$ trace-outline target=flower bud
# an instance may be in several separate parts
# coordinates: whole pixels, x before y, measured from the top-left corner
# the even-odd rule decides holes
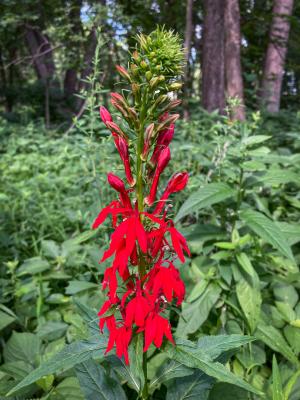
[[[161,122],[157,128],[157,131],[160,131],[166,128],[175,123],[177,119],[178,119],[180,115],[178,114],[172,114],[174,115],[170,115],[165,119]]]
[[[128,137],[127,136],[116,123],[112,122],[107,122],[107,124],[106,124],[109,129],[113,132],[115,132],[122,137],[128,141]]]
[[[131,78],[128,71],[123,67],[118,65],[116,65],[116,68],[119,73],[121,76],[129,81],[131,81]]]
[[[116,191],[120,193],[120,196],[123,203],[125,207],[131,208],[131,204],[130,199],[126,190],[125,185],[122,179],[112,173],[108,173],[107,178],[108,182]]]
[[[133,94],[135,95],[139,94],[140,90],[140,88],[138,84],[136,83],[134,83],[131,85]]]
[[[102,120],[105,123],[103,124],[107,124],[107,122],[112,122],[113,120],[111,115],[107,109],[103,106],[100,106],[99,113],[100,111],[100,116]]]
[[[138,50],[135,50],[132,55],[132,56],[135,61],[139,61],[140,57],[137,51]]]
[[[151,142],[152,137],[153,137],[155,132],[154,131],[155,126],[154,123],[152,123],[146,128],[145,135],[145,139],[143,151],[141,155],[141,159],[144,161],[146,161],[148,153],[150,148]]]
[[[168,87],[170,91],[177,91],[181,89],[182,87],[182,83],[176,82],[174,83],[173,83]]]
[[[145,74],[146,79],[149,81],[151,80],[152,76],[152,75],[151,71],[147,71]]]
[[[141,60],[140,66],[144,69],[145,69],[149,66],[148,65],[144,60],[142,62]]]
[[[138,66],[135,64],[130,64],[130,68],[132,72],[135,77],[138,76],[139,72]]]
[[[159,82],[159,77],[155,77],[151,79],[150,82],[150,88],[152,89],[156,87]]]
[[[170,160],[171,156],[169,147],[165,147],[160,154],[158,160],[152,183],[149,195],[145,198],[145,202],[148,206],[152,205],[155,199],[158,185],[160,176],[161,174],[168,164]]]

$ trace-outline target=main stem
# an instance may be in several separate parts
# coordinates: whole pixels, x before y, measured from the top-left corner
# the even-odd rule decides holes
[[[140,115],[140,122],[138,132],[137,149],[136,153],[137,157],[136,164],[136,191],[138,210],[140,213],[144,211],[143,180],[143,165],[142,161],[141,156],[143,150],[144,142],[144,116],[146,108],[146,93],[142,100]],[[143,400],[147,400],[148,398],[147,368],[147,352],[143,352],[143,362],[142,366],[144,375],[144,386],[142,390],[141,396]],[[145,276],[146,272],[146,267],[144,257],[140,250],[139,253],[139,259],[138,268],[140,281]]]

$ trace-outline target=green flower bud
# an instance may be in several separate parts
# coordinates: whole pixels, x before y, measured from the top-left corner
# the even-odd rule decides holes
[[[159,76],[159,81],[161,82],[165,81],[165,77],[162,75]]]
[[[142,62],[141,60],[140,66],[144,69],[145,69],[149,66],[148,65],[144,60]]]
[[[150,57],[153,58],[156,56],[156,53],[152,51],[150,54]]]
[[[150,80],[150,85],[151,89],[152,89],[157,86],[157,85],[159,82],[159,77],[155,77]]]
[[[145,74],[147,80],[148,80],[149,82],[152,77],[152,73],[149,71],[148,70]]]
[[[174,83],[173,83],[169,86],[169,90],[172,91],[176,91],[181,89],[182,87],[182,83],[176,82]]]

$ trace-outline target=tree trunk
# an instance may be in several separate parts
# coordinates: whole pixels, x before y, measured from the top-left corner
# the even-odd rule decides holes
[[[184,94],[183,98],[184,118],[186,120],[190,119],[189,118],[188,100],[190,92],[190,86],[189,88],[190,82],[190,68],[189,64],[191,52],[191,45],[193,29],[193,0],[187,0],[186,7],[186,14],[185,37],[184,43],[185,51],[185,60],[186,62],[184,72]]]
[[[33,62],[37,73],[38,78],[44,80],[52,78],[54,74],[55,68],[52,53],[51,45],[47,36],[29,26],[26,26],[25,33],[25,37],[28,48],[32,57]]]
[[[269,113],[277,113],[280,108],[280,102],[282,82],[284,73],[284,69],[290,26],[289,18],[292,14],[293,4],[293,0],[274,0],[273,11],[272,10],[273,16],[269,36],[269,42],[266,55],[261,90],[261,101]]]
[[[217,110],[222,114],[224,113],[225,103],[224,62],[224,4],[223,0],[204,0],[204,12],[203,35],[202,77],[202,103],[204,108],[209,112]]]
[[[240,54],[241,45],[240,22],[240,17],[239,0],[226,0],[225,3],[225,70],[226,92],[227,97],[235,99],[231,106],[231,119],[236,120],[245,120],[245,110],[244,101],[243,84]]]

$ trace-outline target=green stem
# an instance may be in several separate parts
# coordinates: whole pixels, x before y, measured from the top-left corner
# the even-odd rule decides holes
[[[136,194],[137,198],[138,210],[140,213],[144,211],[144,204],[143,181],[143,163],[141,157],[143,149],[144,143],[145,113],[146,109],[147,97],[147,92],[145,92],[142,101],[140,112],[140,119],[139,128],[137,132],[137,146],[136,157],[137,155],[136,164]],[[143,354],[143,370],[145,381],[141,394],[143,400],[148,400],[148,393],[147,370],[147,354],[145,351]],[[139,251],[139,259],[138,268],[140,281],[145,276],[146,272],[146,265],[145,260],[141,251]]]

